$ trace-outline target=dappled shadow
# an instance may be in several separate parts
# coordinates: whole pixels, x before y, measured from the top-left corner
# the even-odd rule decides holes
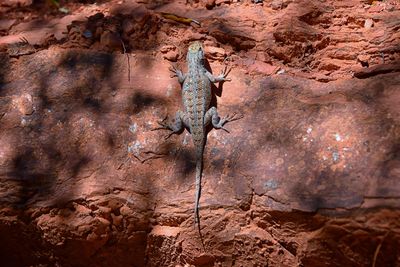
[[[7,81],[6,78],[9,74],[11,67],[10,61],[7,55],[0,53],[0,63],[2,67],[1,69],[0,67],[0,96],[4,96],[4,86]],[[4,106],[6,105],[1,105],[2,108],[6,107]],[[5,114],[3,112],[3,114],[1,116]]]
[[[398,226],[388,226],[386,219],[377,219],[365,224],[361,223],[369,211],[373,214],[380,211],[385,207],[398,207],[399,191],[398,178],[399,146],[399,129],[398,110],[395,99],[399,98],[397,87],[400,81],[396,74],[386,74],[364,80],[349,80],[326,85],[286,75],[265,78],[260,81],[260,86],[255,97],[255,105],[251,107],[252,115],[250,120],[244,120],[241,129],[251,128],[255,133],[248,136],[243,146],[235,145],[242,155],[241,162],[232,165],[234,172],[229,187],[233,188],[241,179],[250,179],[254,196],[250,203],[254,223],[272,235],[276,239],[278,250],[282,247],[295,257],[299,258],[305,266],[331,266],[333,258],[338,266],[370,266],[379,243],[385,244],[379,248],[376,266],[391,266],[397,263],[398,252],[394,250],[399,246],[396,238],[384,239],[385,232]],[[224,238],[216,238],[212,229],[207,229],[207,237],[218,245]],[[242,217],[229,214],[226,210],[226,216],[233,221]],[[324,220],[333,220],[339,216],[337,224],[331,226]],[[235,192],[234,197],[243,199],[246,195]],[[300,246],[291,240],[305,241],[311,240]],[[245,107],[253,104],[252,99],[242,103]],[[385,213],[395,217],[396,208]],[[374,200],[366,205],[368,197]],[[348,226],[343,226],[345,220],[349,220]],[[227,235],[232,229],[224,229]],[[235,175],[235,170],[240,173],[244,175]],[[211,223],[218,219],[212,217]],[[235,208],[241,213],[237,204]]]
[[[139,113],[143,110],[149,108],[149,106],[155,106],[165,104],[162,100],[145,93],[145,92],[140,91],[136,91],[131,97],[131,101],[130,102],[132,106],[132,110],[133,114],[135,114]]]
[[[123,88],[114,72],[121,71],[121,46],[90,46],[102,42],[100,38],[85,20],[80,36],[84,33],[93,38],[90,42],[73,44],[72,30],[62,43],[77,48],[59,52],[54,58],[44,60],[36,55],[20,58],[14,65],[22,68],[6,79],[12,64],[1,55],[0,88],[1,101],[0,114],[0,135],[8,137],[2,144],[11,140],[6,152],[7,161],[2,172],[2,180],[11,188],[1,201],[26,210],[31,204],[39,202],[49,206],[65,207],[90,192],[96,197],[112,195],[114,191],[128,192],[145,198],[140,214],[147,212],[150,218],[156,206],[157,193],[175,186],[159,189],[154,182],[167,171],[166,165],[172,162],[180,172],[166,179],[177,180],[179,185],[194,180],[195,159],[193,146],[170,141],[163,144],[160,151],[167,151],[159,163],[150,160],[143,165],[131,159],[127,151],[127,144],[138,136],[129,132],[129,126],[134,120],[139,121],[149,118],[155,109],[169,104],[167,97],[152,94],[149,89],[137,87],[137,80],[144,74],[136,69],[128,88]],[[263,209],[272,203],[300,210],[314,211],[357,208],[362,204],[366,193],[378,198],[395,196],[398,184],[394,183],[395,165],[399,158],[399,145],[395,127],[399,126],[385,102],[387,81],[382,81],[382,76],[374,77],[354,91],[345,91],[332,85],[329,97],[312,95],[307,86],[286,76],[277,82],[267,78],[254,88],[260,92],[254,99],[244,99],[236,110],[245,110],[250,106],[249,115],[244,122],[239,142],[211,164],[218,169],[226,168],[230,173],[223,175],[250,180],[242,181],[229,180],[235,194],[231,199],[246,197],[244,186],[254,187],[257,194],[273,201],[264,203]],[[98,16],[96,23],[110,26],[117,39],[125,44],[127,52],[137,52],[156,49],[161,43],[158,36],[162,23],[157,15],[150,15],[140,9],[124,16],[121,9],[108,17]],[[237,33],[230,23],[221,20],[213,22],[211,36],[236,51],[248,51],[256,47],[256,42]],[[21,114],[12,102],[16,95],[25,91],[34,96],[34,114]],[[277,46],[294,45],[295,58],[311,52],[310,60],[318,50],[306,46],[300,48],[297,44],[308,40],[295,40],[296,44],[290,43],[291,39],[276,33]],[[299,19],[310,25],[317,25],[321,12],[303,14]],[[155,63],[147,56],[138,60],[137,64],[146,72]],[[214,86],[211,105],[217,107],[217,98],[223,95],[222,85]],[[394,253],[388,246],[399,246],[390,239],[382,248],[382,253]],[[147,219],[139,230],[147,233],[155,222]],[[254,170],[252,179],[234,174]],[[123,22],[133,20],[132,31],[122,28]],[[70,255],[79,250],[79,242],[68,251],[61,255]],[[89,209],[95,209],[88,200],[80,200],[80,204]],[[134,201],[126,199],[125,205],[137,208]],[[104,249],[111,246],[119,240],[114,236]],[[113,208],[113,215],[120,216],[120,208]],[[321,41],[320,36],[315,34],[313,41]],[[145,242],[138,249],[144,254]],[[229,154],[230,163],[226,163],[224,156]],[[298,221],[297,216],[286,220]],[[208,125],[207,134],[213,128]],[[342,138],[348,138],[345,146]],[[294,253],[291,246],[286,248]],[[6,124],[2,119],[6,115]],[[90,258],[84,260],[90,264]]]
[[[187,180],[191,181],[192,180],[194,182],[195,173],[194,172],[196,165],[195,149],[193,148],[191,149],[182,149],[178,158],[179,160],[179,168],[182,169],[182,180]],[[192,174],[192,177],[188,176]]]
[[[3,202],[14,199],[11,195],[17,196],[18,200],[11,200],[19,207],[25,207],[33,201],[40,201],[51,196],[59,195],[60,185],[65,182],[69,184],[81,177],[91,176],[101,165],[101,157],[108,157],[114,154],[127,157],[126,151],[118,150],[114,153],[113,149],[124,147],[129,134],[127,125],[121,134],[120,120],[126,120],[129,115],[138,113],[156,103],[161,104],[162,100],[137,90],[125,91],[127,95],[126,109],[115,109],[113,105],[119,105],[113,100],[113,96],[119,92],[118,81],[113,81],[111,76],[115,68],[113,55],[106,53],[99,53],[93,52],[85,53],[75,50],[69,50],[48,61],[32,60],[15,62],[21,67],[13,75],[22,77],[18,82],[22,93],[24,88],[32,88],[25,91],[33,96],[34,113],[26,116],[22,120],[25,125],[20,126],[23,131],[13,137],[13,142],[19,144],[13,153],[7,168],[3,170],[3,177],[18,184],[19,192],[10,192],[9,198],[3,198]],[[6,84],[7,89],[0,92],[8,100],[6,107],[10,108],[12,103],[10,98],[13,94],[12,83]],[[13,133],[16,129],[6,124],[2,124],[2,134],[8,135]],[[61,199],[68,200],[67,194],[74,195],[74,189],[67,186],[67,190]],[[12,110],[11,115],[17,118],[19,110]],[[25,72],[34,73],[30,76],[25,76]],[[47,199],[49,203],[56,200]],[[95,156],[99,152],[101,156]]]
[[[27,224],[21,222],[19,223],[6,224],[2,223],[0,225],[0,233],[3,242],[0,243],[0,255],[3,260],[3,264],[12,267],[35,265],[40,265],[40,263],[49,263],[49,259],[52,257],[52,253],[46,247],[41,239],[41,235],[33,225]],[[40,251],[42,252],[35,255],[31,251]]]
[[[126,147],[131,136],[128,128],[129,117],[150,108],[156,103],[163,103],[163,99],[132,88],[125,89],[119,87],[120,81],[113,80],[115,69],[115,58],[112,54],[71,50],[60,53],[56,57],[49,56],[45,61],[37,60],[36,55],[30,56],[29,60],[22,58],[16,62],[13,77],[18,77],[16,82],[3,79],[7,84],[0,84],[0,88],[7,88],[1,91],[3,98],[7,100],[4,109],[8,117],[2,119],[0,134],[1,138],[9,138],[10,142],[6,147],[7,164],[1,169],[2,191],[2,205],[10,206],[23,211],[31,208],[38,204],[59,209],[67,209],[81,198],[82,192],[91,180],[93,188],[92,196],[112,195],[114,191],[131,192],[138,191],[146,200],[140,208],[146,211],[142,216],[151,211],[153,199],[153,186],[149,178],[145,183],[142,176],[130,170],[137,168],[138,162],[131,162]],[[19,99],[19,93],[31,94],[32,98],[33,114],[21,114],[21,107],[13,105],[13,98]],[[78,241],[63,245],[63,250],[52,251],[67,261],[81,249]],[[139,264],[143,266],[145,243],[132,248],[136,256],[140,257]],[[137,209],[136,202],[126,198],[125,202]],[[66,216],[62,223],[68,225],[73,218]],[[148,231],[150,222],[144,220],[146,227],[137,231]],[[78,263],[93,261],[85,256]],[[13,262],[13,257],[6,257],[4,262]],[[20,85],[17,92],[12,89],[16,84]],[[113,98],[117,94],[123,94],[123,98]],[[89,201],[80,204],[89,206]],[[47,247],[52,245],[43,240]],[[114,213],[119,216],[119,208]],[[123,162],[121,171],[117,170]],[[90,249],[90,243],[85,246]]]
[[[400,81],[394,73],[371,78],[367,81],[352,80],[326,85],[323,90],[317,90],[321,83],[309,83],[301,79],[286,77],[267,78],[261,82],[260,94],[255,109],[254,118],[262,134],[255,135],[259,142],[251,149],[258,147],[257,152],[250,150],[244,153],[255,156],[248,160],[243,166],[254,166],[255,171],[247,170],[246,175],[257,177],[253,184],[256,196],[261,197],[262,206],[256,207],[263,221],[258,225],[268,231],[275,227],[285,234],[282,225],[296,224],[293,230],[296,234],[305,230],[296,228],[305,226],[298,218],[286,218],[281,221],[282,215],[267,211],[271,210],[282,210],[283,214],[293,214],[293,210],[307,211],[300,217],[313,216],[317,213],[333,217],[342,216],[351,220],[352,216],[364,216],[365,211],[375,207],[375,211],[398,204],[399,188],[394,167],[399,165],[398,123],[396,109],[388,99],[399,97],[395,87]],[[317,225],[319,235],[310,241],[306,256],[301,261],[307,266],[331,266],[331,259],[335,258],[340,266],[350,266],[371,265],[374,253],[382,238],[385,226],[378,223],[370,228],[357,230],[363,234],[364,241],[358,242],[360,234],[355,234],[353,225],[348,226],[351,230],[338,230],[334,227],[325,231],[321,224]],[[392,266],[396,261],[397,255],[391,247],[398,247],[398,243],[391,239],[386,245],[381,247],[376,266]],[[295,255],[290,246],[281,241],[281,245]],[[364,206],[367,198],[372,198],[376,202]],[[275,238],[289,240],[283,235]],[[270,214],[263,218],[263,212]],[[314,253],[314,248],[321,252]],[[329,259],[326,263],[322,259]]]
[[[211,83],[211,101],[210,106],[218,108],[217,96],[220,97],[222,96],[224,82],[217,83],[218,87],[213,83]],[[214,73],[213,72],[210,65],[208,60],[206,58],[205,61],[205,67],[209,72],[215,76],[219,75]],[[221,66],[222,69],[225,66]],[[229,78],[230,78],[229,74],[228,77]],[[229,85],[229,82],[228,83]]]
[[[50,147],[46,147],[42,152],[47,153],[47,157],[52,161],[48,163],[49,168],[39,168],[35,167],[42,165],[44,157],[42,155],[40,161],[32,147],[24,147],[24,150],[13,159],[12,171],[8,175],[11,179],[16,181],[21,188],[19,193],[20,197],[16,204],[20,207],[24,207],[31,203],[28,202],[32,197],[36,197],[40,199],[42,197],[50,194],[53,187],[53,184],[56,180],[56,171],[57,163],[60,159],[60,152]]]
[[[388,77],[380,77],[375,81],[348,83],[337,86],[327,86],[321,95],[313,95],[306,88],[300,89],[300,95],[291,89],[293,82],[286,79],[286,86],[283,79],[272,79],[266,84],[282,89],[267,92],[264,98],[260,99],[256,109],[262,114],[268,114],[268,124],[260,125],[261,131],[265,133],[258,143],[260,147],[267,147],[272,155],[266,158],[274,167],[265,178],[269,181],[274,181],[278,185],[272,186],[271,182],[259,186],[265,186],[262,191],[268,192],[267,195],[294,208],[307,211],[341,208],[348,209],[359,207],[369,193],[374,191],[372,184],[381,179],[381,173],[386,167],[387,161],[396,160],[393,152],[398,146],[396,132],[390,129],[399,125],[388,116],[390,109],[385,103],[392,78]],[[399,190],[392,187],[392,194],[388,193],[380,196],[382,198],[393,196]],[[276,189],[287,191],[286,197],[274,193]],[[258,121],[263,121],[262,115],[258,115]],[[348,91],[349,84],[353,84],[353,89]],[[308,85],[314,87],[319,84]],[[367,153],[366,143],[369,147]]]

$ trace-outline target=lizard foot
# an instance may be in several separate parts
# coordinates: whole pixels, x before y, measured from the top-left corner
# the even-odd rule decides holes
[[[229,76],[227,75],[231,72],[231,68],[227,69],[229,68],[226,66],[225,67],[221,72],[220,75],[216,77],[218,79],[216,80],[225,81],[231,81],[231,79],[226,77]]]
[[[176,67],[178,66],[171,64],[170,68],[169,69],[172,73],[171,77],[170,75],[171,78],[175,77],[179,77],[183,76],[183,74],[181,70]]]
[[[225,128],[223,127],[226,123],[238,120],[243,118],[245,116],[241,114],[240,115],[235,112],[236,113],[230,114],[221,119],[218,124],[219,127],[215,127],[218,129],[221,129],[229,133],[229,131]]]
[[[151,130],[151,131],[162,130],[168,130],[172,131],[168,134],[164,136],[164,138],[165,140],[172,136],[175,132],[170,126],[167,121],[168,120],[168,116],[166,116],[162,121],[158,121],[159,127],[157,127]]]
[[[167,122],[168,116],[168,114],[163,120],[156,122],[158,123],[160,127],[155,128],[150,131],[154,131],[164,129],[169,129],[170,131],[170,127],[169,127]]]

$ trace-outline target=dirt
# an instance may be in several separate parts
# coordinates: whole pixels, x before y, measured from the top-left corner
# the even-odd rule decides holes
[[[400,149],[400,1],[299,1],[283,0],[261,1],[214,0],[200,1],[60,1],[58,7],[51,1],[7,0],[0,3],[0,249],[1,266],[174,266],[400,266]],[[225,125],[229,133],[209,128],[204,156],[203,187],[200,203],[201,230],[204,238],[205,250],[193,223],[195,153],[187,130],[164,141],[165,131],[152,131],[160,120],[181,108],[180,86],[168,69],[172,63],[186,70],[185,56],[189,42],[203,40],[208,64],[214,74],[229,66],[231,81],[213,88],[213,104],[223,116],[237,112],[245,118]]]

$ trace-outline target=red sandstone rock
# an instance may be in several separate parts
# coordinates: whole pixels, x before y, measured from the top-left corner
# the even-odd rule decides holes
[[[176,2],[161,5],[110,1],[97,5],[69,4],[73,14],[63,17],[49,14],[43,19],[33,17],[22,22],[13,12],[1,12],[15,26],[2,28],[1,44],[7,46],[25,37],[36,46],[38,52],[10,59],[6,49],[0,53],[0,180],[0,255],[5,266],[344,266],[372,266],[376,253],[375,266],[399,266],[399,228],[400,165],[398,146],[400,121],[399,92],[398,10],[366,10],[360,1],[316,1],[282,1],[283,7],[254,5],[250,2],[224,5],[208,10]],[[225,56],[229,56],[232,81],[214,89],[213,103],[222,115],[236,112],[244,114],[244,118],[226,125],[230,133],[213,129],[208,134],[204,157],[203,189],[200,203],[201,227],[206,250],[202,248],[198,233],[193,226],[194,176],[194,154],[188,131],[164,140],[164,133],[152,130],[159,120],[181,108],[180,87],[175,77],[170,79],[169,64],[160,55],[176,60],[185,53],[189,42],[195,39],[203,40],[212,71],[219,74]],[[158,12],[176,13],[199,20],[201,28],[161,19]],[[117,49],[104,49],[117,35],[126,45],[128,58]],[[374,27],[366,30],[363,25],[368,18],[374,20]],[[177,62],[186,71],[184,57]],[[111,32],[116,34],[107,42],[105,36]],[[33,5],[30,13],[40,14]]]
[[[24,115],[30,115],[34,112],[33,99],[31,95],[29,94],[25,94],[19,97],[14,100],[14,104],[19,111]]]
[[[122,45],[121,40],[117,33],[112,32],[108,31],[106,31],[102,33],[100,39],[100,44],[104,47],[111,50],[117,50],[122,51]]]
[[[19,6],[27,6],[31,5],[33,1],[31,0],[3,0],[1,4],[1,5],[6,6],[16,7]]]
[[[205,5],[207,9],[211,9],[215,6],[216,2],[216,0],[207,0]]]
[[[205,50],[207,57],[207,58],[211,58],[215,60],[215,59],[222,60],[225,58],[226,54],[225,50],[224,49],[219,47],[207,46],[205,49]]]
[[[268,76],[274,74],[278,71],[278,68],[269,64],[256,60],[251,64],[250,63],[248,67],[247,65],[248,70],[253,73],[258,73],[263,74]]]

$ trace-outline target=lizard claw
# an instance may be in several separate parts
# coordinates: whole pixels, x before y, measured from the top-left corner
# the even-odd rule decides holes
[[[168,116],[166,116],[163,120],[156,122],[158,123],[160,127],[155,128],[150,131],[154,131],[164,129],[170,129],[168,125],[168,123],[166,123],[166,122],[168,118]]]
[[[225,81],[232,81],[230,80],[232,79],[228,78],[227,77],[231,70],[231,68],[228,69],[227,65],[226,67],[225,65],[224,69],[223,69],[218,77],[220,80]]]
[[[245,116],[242,114],[238,115],[235,111],[234,113],[229,115],[224,118],[225,119],[225,123],[228,122],[230,122],[238,120],[243,118]]]
[[[178,76],[182,75],[182,73],[180,69],[178,69],[176,65],[172,64],[171,65],[169,68],[169,71],[173,72],[172,73],[171,78],[174,77],[180,77]]]
[[[230,133],[227,129],[222,126],[219,128],[227,132],[228,133]]]
[[[170,138],[174,133],[173,130],[172,132],[164,136],[165,141],[166,140]]]
[[[173,65],[172,65],[169,67],[169,71],[173,73],[169,76],[172,77],[170,78],[177,77],[177,72],[176,74],[177,70],[176,67]]]
[[[172,73],[171,78],[176,77],[178,78],[179,83],[183,83],[186,77],[186,76],[180,69],[179,70],[175,64],[171,64],[170,68],[169,69]]]
[[[175,133],[171,128],[167,122],[168,118],[168,116],[167,116],[161,121],[156,122],[158,123],[160,127],[157,127],[151,130],[151,131],[162,130],[168,130],[172,131],[168,134],[164,136],[165,141],[166,140],[170,138],[168,137],[170,137]]]
[[[221,119],[218,124],[219,127],[216,128],[224,130],[229,133],[230,133],[227,129],[222,126],[226,124],[226,123],[241,119],[241,118],[245,117],[241,114],[242,115],[238,115],[235,111],[233,114],[230,114]]]

